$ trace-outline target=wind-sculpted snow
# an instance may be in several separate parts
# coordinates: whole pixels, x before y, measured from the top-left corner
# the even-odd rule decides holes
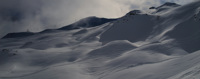
[[[195,52],[195,53],[185,56],[176,58],[169,60],[158,63],[147,64],[145,65],[134,67],[127,69],[122,70],[110,75],[106,76],[103,78],[101,79],[120,79],[124,78],[131,79],[129,78],[140,79],[168,79],[168,78],[177,74],[181,72],[183,72],[183,71],[195,66],[195,65],[199,66],[199,52]],[[196,75],[195,77],[191,76],[187,77],[190,78],[194,78],[200,75]],[[183,79],[180,77],[175,78],[177,77],[173,78],[171,79]]]
[[[200,77],[200,35],[200,1],[199,1],[182,6],[172,3],[167,3],[158,8],[168,8],[155,13],[145,13],[139,10],[134,10],[128,13],[124,16],[115,20],[103,21],[96,20],[99,18],[90,18],[90,20],[83,19],[69,27],[62,27],[66,29],[48,29],[32,35],[21,33],[16,33],[8,38],[0,39],[0,79],[199,79]],[[85,22],[90,22],[88,26]]]
[[[115,57],[116,57],[125,52],[132,49],[137,48],[129,42],[127,41],[114,41],[112,42],[111,42],[102,47],[101,47],[98,49],[96,49],[90,52],[88,55],[94,57],[92,56],[97,57],[103,56],[108,57],[112,57],[110,58]]]

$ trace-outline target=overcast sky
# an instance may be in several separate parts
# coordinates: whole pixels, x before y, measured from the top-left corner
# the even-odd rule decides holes
[[[74,22],[82,18],[84,18],[90,16],[94,16],[110,18],[117,18],[122,16],[129,11],[135,9],[145,10],[152,6],[157,6],[162,4],[165,2],[175,2],[181,4],[185,4],[190,2],[193,0],[0,0],[0,37],[1,37],[7,33],[12,32],[24,31],[28,30],[33,31],[39,31],[43,30],[47,28],[57,28]]]

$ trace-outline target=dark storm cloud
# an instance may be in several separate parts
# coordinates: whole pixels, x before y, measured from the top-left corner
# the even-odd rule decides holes
[[[15,31],[23,31],[27,29],[31,23],[31,21],[35,21],[34,20],[40,11],[40,10],[42,3],[40,0],[30,1],[32,0],[0,0],[0,34],[1,32],[0,36],[2,36],[6,34],[7,33]],[[39,22],[38,24],[40,24]]]
[[[7,33],[11,32],[28,31],[26,30],[35,31],[40,31],[47,28],[57,28],[74,22],[82,18],[84,18],[90,16],[94,16],[112,18],[116,18],[122,16],[129,11],[133,9],[140,9],[144,10],[153,5],[156,6],[160,5],[163,1],[174,1],[182,4],[187,3],[190,1],[188,0],[0,0],[0,37],[1,37]]]

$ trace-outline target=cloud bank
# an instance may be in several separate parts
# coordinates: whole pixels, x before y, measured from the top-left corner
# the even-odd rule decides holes
[[[43,30],[49,28],[56,28],[64,26],[79,20],[79,19],[84,18],[90,16],[94,16],[110,18],[117,18],[122,16],[129,11],[135,9],[145,10],[149,7],[153,6],[157,6],[165,2],[175,2],[181,4],[185,4],[191,2],[191,0],[1,0],[0,3],[0,37],[1,37],[8,33],[13,32],[27,31],[27,30],[35,32]]]

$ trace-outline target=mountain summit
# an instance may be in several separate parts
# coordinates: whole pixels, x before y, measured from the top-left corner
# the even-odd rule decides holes
[[[169,9],[181,6],[181,5],[175,3],[167,2],[166,3],[160,6],[156,7],[151,7],[148,9],[153,9],[156,10],[152,13],[156,13],[168,11],[168,9]]]

